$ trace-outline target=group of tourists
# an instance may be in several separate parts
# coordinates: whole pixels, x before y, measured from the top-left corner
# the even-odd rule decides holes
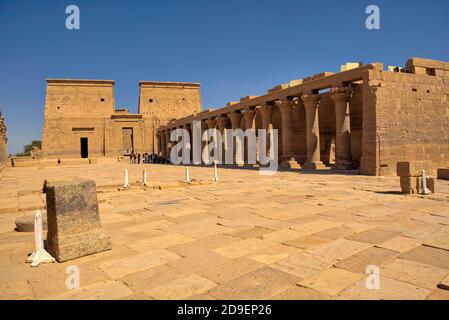
[[[166,158],[159,156],[154,153],[150,153],[152,154],[146,153],[142,154],[138,153],[137,154],[133,152],[133,153],[130,154],[130,163],[133,164],[140,164],[161,163],[167,163],[168,160]]]

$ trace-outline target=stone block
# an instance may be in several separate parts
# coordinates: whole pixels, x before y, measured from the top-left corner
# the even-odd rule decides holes
[[[402,162],[397,162],[397,176],[404,177],[412,177],[421,176],[422,174],[422,170],[425,170],[428,175],[432,174],[432,169],[431,162],[429,161],[406,161]]]
[[[416,194],[421,192],[422,188],[422,177],[418,176],[418,177],[405,176],[401,176],[400,178],[400,182],[402,193],[409,194]]]
[[[285,89],[289,87],[289,84],[279,84],[281,85],[277,85],[267,91],[267,93],[270,93],[278,91]]]
[[[48,226],[47,240],[48,244],[48,252],[59,262],[70,260],[111,249],[111,240],[102,227],[100,220],[99,213],[95,181],[87,179],[79,179],[70,181],[52,183],[46,185],[47,216]]]
[[[257,96],[245,96],[240,98],[240,102],[252,100],[251,99],[257,98]]]
[[[441,168],[437,169],[437,178],[440,179],[449,180],[449,168]]]
[[[438,189],[437,186],[437,180],[434,178],[429,177],[426,179],[427,187],[432,193],[436,193]]]
[[[34,215],[26,215],[19,218],[15,220],[16,229],[14,229],[18,232],[34,232],[34,222],[35,218]],[[47,229],[47,221],[46,214],[42,214],[42,220],[43,230],[46,231]]]

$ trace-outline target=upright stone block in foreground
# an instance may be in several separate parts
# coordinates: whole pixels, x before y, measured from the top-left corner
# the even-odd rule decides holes
[[[48,252],[59,262],[70,260],[111,249],[111,240],[102,227],[100,221],[95,180],[82,179],[78,180],[51,183],[46,185],[47,216],[48,226],[48,232],[47,236],[48,246]]]

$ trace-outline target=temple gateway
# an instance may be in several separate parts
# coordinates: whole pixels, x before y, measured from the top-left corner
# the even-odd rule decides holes
[[[330,167],[340,170],[357,170],[364,175],[395,175],[396,164],[401,161],[429,160],[434,168],[449,167],[449,62],[417,58],[410,58],[403,67],[389,67],[385,71],[383,63],[348,63],[342,66],[339,73],[324,72],[273,87],[263,95],[242,97],[240,101],[227,103],[226,107],[201,111],[200,87],[198,83],[141,81],[138,114],[131,114],[125,109],[115,109],[113,87],[115,81],[51,79],[47,80],[47,88],[43,134],[43,156],[49,158],[76,158],[121,157],[133,153],[155,153],[163,157],[169,157],[172,144],[169,139],[171,130],[182,128],[192,132],[192,121],[200,121],[202,130],[216,128],[223,134],[230,129],[271,129],[278,129],[278,161],[285,167],[315,170]]]

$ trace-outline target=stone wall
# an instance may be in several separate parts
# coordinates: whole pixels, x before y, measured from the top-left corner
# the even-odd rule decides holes
[[[150,140],[149,142],[152,150],[154,144],[154,151],[158,153],[156,140],[157,128],[162,125],[166,124],[173,119],[177,119],[201,112],[201,103],[200,84],[183,82],[168,82],[146,81],[141,81],[140,84],[139,106],[138,113],[143,115],[145,122],[145,130],[149,135]]]
[[[106,123],[107,119],[114,111],[114,102],[113,81],[77,80],[48,79],[47,86],[44,117],[44,124],[42,136],[42,148],[43,156],[48,157],[80,157],[80,138],[88,138],[88,149],[89,157],[97,157],[105,155],[105,141]]]
[[[414,73],[401,73],[373,70],[368,72],[368,81],[369,87],[366,86],[364,112],[365,119],[364,126],[364,139],[365,152],[376,159],[368,165],[368,158],[365,158],[365,165],[362,169],[362,173],[381,175],[395,175],[397,162],[404,161],[429,160],[432,162],[433,170],[439,167],[445,167],[449,165],[449,67],[447,63],[430,60],[413,58],[409,60],[406,66],[407,70]]]
[[[115,110],[114,101],[114,82],[109,80],[78,80],[48,79],[47,84],[44,121],[42,137],[42,153],[45,158],[81,158],[82,140],[87,141],[88,158],[120,156],[131,150],[125,148],[124,135],[123,131],[128,130],[132,136],[132,144],[136,153],[157,152],[154,143],[154,136],[159,125],[164,124],[173,118],[177,118],[201,111],[201,102],[199,84],[184,83],[146,82],[140,82],[139,114],[131,114],[125,109]]]
[[[4,163],[4,162],[8,161],[8,153],[7,144],[6,127],[4,122],[4,118],[0,111],[0,164]]]

